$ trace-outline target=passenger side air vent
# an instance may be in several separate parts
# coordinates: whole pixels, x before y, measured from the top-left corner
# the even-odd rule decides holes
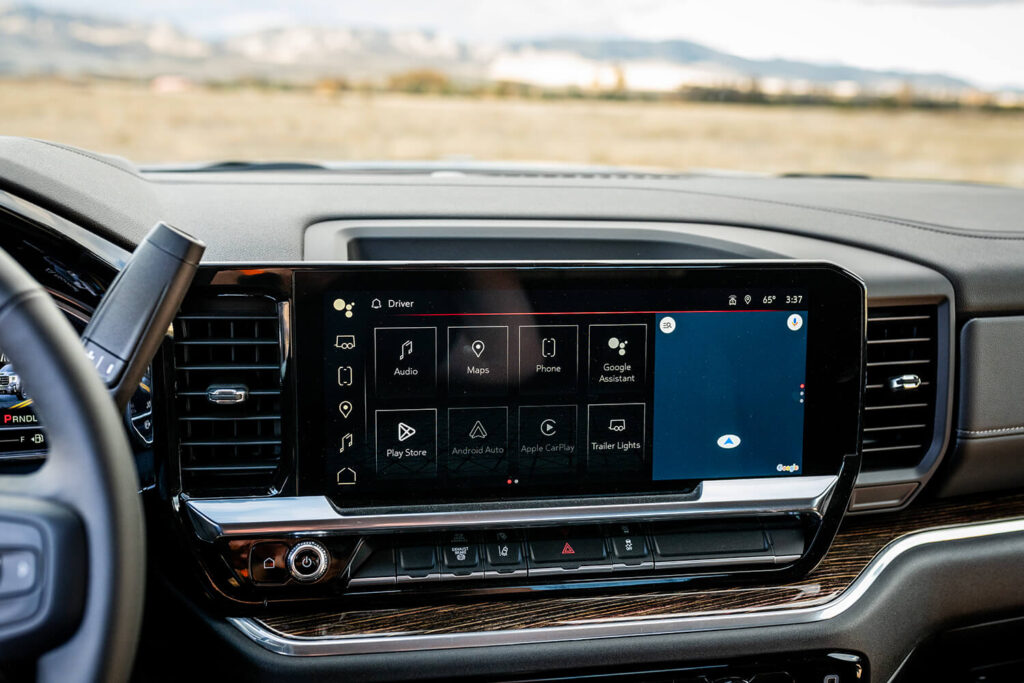
[[[867,370],[864,403],[863,450],[863,470],[870,471],[914,467],[919,464],[931,445],[936,411],[936,399],[938,312],[936,306],[895,306],[889,307],[869,308],[867,331]]]
[[[177,396],[177,421],[182,491],[194,497],[229,495],[267,495],[275,488],[275,477],[282,454],[282,374],[279,315],[277,302],[261,296],[224,295],[186,302],[174,325],[174,356]]]

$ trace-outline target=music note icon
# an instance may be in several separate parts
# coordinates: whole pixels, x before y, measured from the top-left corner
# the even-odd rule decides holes
[[[413,343],[411,340],[407,340],[402,343],[401,350],[399,360],[404,360],[407,356],[411,356],[413,352]]]

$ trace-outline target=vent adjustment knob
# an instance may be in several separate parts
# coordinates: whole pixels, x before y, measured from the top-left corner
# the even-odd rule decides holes
[[[916,374],[903,374],[905,375],[893,377],[888,380],[888,386],[891,391],[899,391],[914,390],[920,388],[923,382],[920,376]]]

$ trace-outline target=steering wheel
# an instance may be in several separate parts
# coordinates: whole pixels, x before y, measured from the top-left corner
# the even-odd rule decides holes
[[[134,463],[122,421],[105,386],[86,357],[77,334],[46,293],[10,256],[0,249],[0,346],[21,376],[49,437],[49,452],[43,467],[28,475],[0,475],[0,662],[36,660],[35,671],[39,681],[124,681],[130,675],[140,628],[144,597],[145,551],[144,523]]]

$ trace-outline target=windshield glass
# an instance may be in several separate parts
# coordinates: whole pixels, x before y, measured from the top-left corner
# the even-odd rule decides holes
[[[944,179],[1024,185],[1024,2],[1005,0],[565,0],[557,2],[296,0],[287,4],[262,0],[93,0],[34,0],[34,4],[0,5],[0,133],[43,138],[129,158],[139,164],[177,165],[233,161],[346,162],[430,161],[456,167],[469,161],[623,166],[657,171],[852,174],[914,179]]]

